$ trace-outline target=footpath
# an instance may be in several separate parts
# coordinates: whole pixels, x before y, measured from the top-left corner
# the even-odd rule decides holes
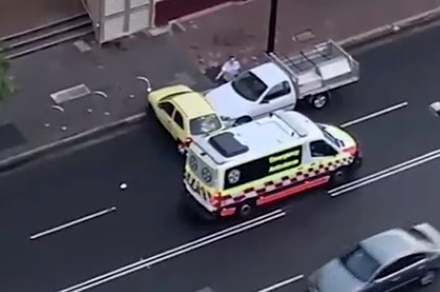
[[[278,9],[276,43],[276,51],[281,55],[289,54],[312,46],[330,38],[336,41],[341,41],[347,46],[371,41],[378,37],[383,37],[393,32],[393,24],[408,26],[413,26],[437,18],[440,8],[440,0],[329,0],[279,0]],[[254,0],[241,3],[240,2],[225,4],[223,8],[211,13],[201,13],[197,16],[181,20],[175,23],[173,32],[175,36],[186,50],[187,55],[199,69],[211,77],[218,71],[219,67],[231,54],[239,58],[245,67],[252,67],[263,61],[267,41],[270,5],[271,0]]]
[[[142,121],[145,102],[145,84],[136,77],[147,77],[155,88],[169,84],[184,83],[198,90],[206,89],[213,85],[204,75],[211,77],[228,55],[234,54],[247,66],[252,66],[264,60],[270,0],[254,0],[245,2],[237,2],[183,19],[173,24],[171,33],[154,38],[142,33],[121,42],[121,46],[100,47],[88,39],[82,44],[67,43],[11,62],[13,79],[18,89],[17,93],[0,106],[0,171],[77,143]],[[337,41],[344,40],[344,45],[354,45],[393,33],[397,24],[403,31],[406,26],[419,25],[428,21],[437,20],[437,11],[426,12],[440,7],[440,0],[379,0],[279,0],[276,49],[281,54],[288,54],[331,38]],[[72,89],[57,95],[52,94],[68,88]]]

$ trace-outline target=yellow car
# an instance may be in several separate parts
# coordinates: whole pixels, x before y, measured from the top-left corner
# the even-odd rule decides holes
[[[178,143],[179,151],[183,153],[191,141],[193,136],[206,134],[223,129],[224,125],[219,115],[213,109],[209,103],[201,93],[196,92],[187,86],[183,85],[175,85],[149,92],[147,98],[148,108],[153,110],[157,118],[160,122]]]

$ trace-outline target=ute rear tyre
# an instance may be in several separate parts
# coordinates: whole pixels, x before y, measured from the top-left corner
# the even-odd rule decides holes
[[[433,283],[437,275],[436,271],[432,270],[428,270],[419,280],[419,284],[422,286],[427,286]]]
[[[313,95],[309,97],[309,102],[311,106],[315,109],[321,109],[325,107],[328,103],[329,101],[329,94],[327,93],[320,93],[322,94]]]
[[[333,187],[338,186],[347,182],[348,178],[348,172],[347,168],[343,167],[332,172],[330,179],[330,186]]]

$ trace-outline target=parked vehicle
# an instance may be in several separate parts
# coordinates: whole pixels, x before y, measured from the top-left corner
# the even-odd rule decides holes
[[[347,51],[333,41],[329,41],[316,45],[313,49],[294,54],[290,56],[282,57],[276,53],[270,53],[268,57],[270,61],[242,73],[231,81],[205,93],[206,98],[223,119],[236,122],[240,124],[277,110],[284,109],[294,109],[298,101],[304,100],[309,102],[316,109],[324,108],[327,104],[332,90],[349,84],[359,80],[359,65]]]

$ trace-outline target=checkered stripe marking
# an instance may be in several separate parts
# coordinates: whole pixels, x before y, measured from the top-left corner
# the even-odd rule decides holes
[[[319,164],[314,167],[310,167],[304,170],[298,171],[294,174],[289,176],[285,176],[280,179],[266,182],[265,184],[259,187],[254,187],[246,189],[239,193],[232,195],[232,198],[226,204],[239,202],[247,199],[256,197],[275,190],[299,183],[308,179],[327,173],[331,172],[335,170],[344,165],[349,165],[353,161],[353,157],[344,157],[344,158],[335,160],[327,163],[326,164],[322,163]]]
[[[209,201],[211,197],[211,194],[207,191],[203,187],[198,181],[187,172],[185,174],[185,178],[186,182],[192,190],[201,196],[204,200]]]

